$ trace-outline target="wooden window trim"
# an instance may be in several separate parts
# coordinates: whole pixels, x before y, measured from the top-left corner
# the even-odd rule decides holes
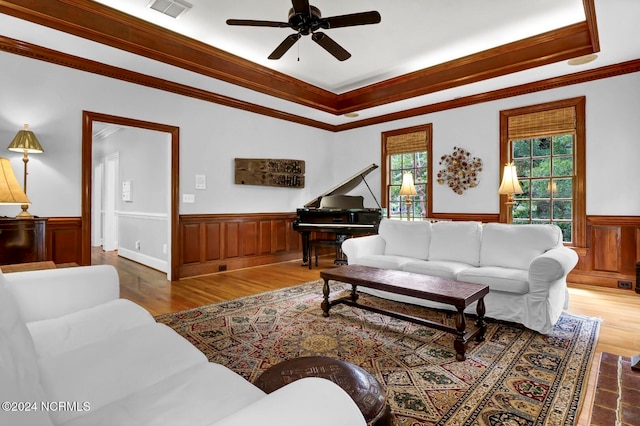
[[[575,154],[573,199],[574,197],[574,226],[573,245],[577,247],[586,247],[586,126],[585,122],[586,96],[569,99],[500,111],[500,164],[503,165],[512,160],[509,149],[508,126],[508,118],[513,116],[569,107],[575,107],[576,124],[575,129],[576,133]],[[500,195],[500,222],[507,222],[506,195]],[[496,185],[499,186],[504,168],[500,167],[500,178]]]
[[[406,128],[389,131],[381,133],[381,204],[383,208],[389,209],[389,202],[388,198],[389,186],[389,155],[387,151],[387,139],[390,137],[411,133],[425,131],[427,136],[426,142],[428,175],[427,186],[427,217],[432,217],[433,191],[432,180],[433,170],[432,130],[433,126],[430,122],[429,124],[420,125]]]

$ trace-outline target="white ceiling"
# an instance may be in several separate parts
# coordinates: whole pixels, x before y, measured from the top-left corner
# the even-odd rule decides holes
[[[188,0],[194,7],[175,20],[148,7],[150,0],[96,0],[101,3],[260,64],[335,93],[340,93],[403,74],[431,66],[585,20],[585,15],[582,0],[537,0],[525,1],[503,0],[353,0],[346,1],[311,0],[311,4],[319,8],[325,17],[377,10],[383,18],[379,24],[322,30],[352,54],[351,58],[343,62],[338,61],[307,37],[303,37],[279,60],[268,60],[267,56],[289,35],[295,32],[288,28],[243,27],[225,25],[228,18],[286,22],[292,5],[290,0],[234,0],[230,1]]]
[[[353,55],[342,63],[305,36],[279,60],[271,61],[266,58],[292,30],[275,28],[233,27],[225,24],[228,18],[286,21],[291,0],[188,0],[194,7],[176,20],[146,7],[150,0],[95,0],[101,3],[304,81],[336,93],[340,93],[497,46],[585,20],[583,0],[354,0],[345,1],[311,0],[325,17],[373,10],[379,11],[382,19],[380,24],[323,30]],[[0,14],[0,32],[4,35],[89,59],[180,83],[279,111],[332,125],[348,123],[355,120],[325,112],[188,71],[54,30]],[[637,41],[637,26],[640,19],[640,0],[594,0],[600,49],[597,60],[581,66],[570,66],[564,61],[358,111],[360,120],[400,111],[632,60],[640,59],[640,45]]]

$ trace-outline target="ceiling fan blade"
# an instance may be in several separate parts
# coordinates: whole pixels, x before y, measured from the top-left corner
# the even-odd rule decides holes
[[[265,27],[269,27],[286,28],[290,27],[290,24],[286,22],[277,22],[273,21],[253,20],[230,19],[226,20],[227,25],[238,26],[248,26]]]
[[[364,12],[344,15],[322,18],[320,26],[325,29],[353,26],[361,25],[376,24],[381,22],[381,17],[378,11],[372,11],[368,12]]]
[[[292,0],[292,4],[294,12],[297,13],[309,13],[310,7],[309,0]]]
[[[299,33],[289,35],[269,56],[268,59],[274,60],[279,59],[298,41],[301,36]]]
[[[325,34],[320,32],[317,32],[312,35],[312,39],[318,44],[340,61],[343,61],[351,57],[351,54],[343,48],[331,38]]]

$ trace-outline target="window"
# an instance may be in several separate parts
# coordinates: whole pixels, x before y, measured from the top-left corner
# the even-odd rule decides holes
[[[507,206],[501,203],[501,219],[507,220],[510,216],[514,224],[534,224],[551,223],[559,226],[562,230],[564,242],[575,245],[583,245],[585,241],[584,150],[585,143],[584,126],[584,97],[501,112],[501,163],[514,162],[523,193],[514,195],[514,204],[511,211],[507,211]]]
[[[382,186],[383,190],[382,199],[382,205],[387,208],[387,218],[407,218],[407,214],[413,218],[422,218],[431,216],[431,185],[429,177],[431,170],[431,146],[432,124],[382,133]],[[408,213],[404,196],[399,195],[403,175],[407,172],[412,173],[417,195],[413,199]]]

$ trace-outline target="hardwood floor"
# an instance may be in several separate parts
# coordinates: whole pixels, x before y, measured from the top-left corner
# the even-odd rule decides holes
[[[173,282],[166,280],[166,274],[117,256],[115,252],[103,252],[99,249],[94,249],[92,256],[92,264],[112,264],[119,270],[121,284],[121,297],[129,299],[143,306],[154,315],[158,315],[281,288],[319,279],[319,271],[334,266],[328,257],[320,258],[320,266],[310,270],[306,267],[302,267],[299,260],[183,279]],[[569,283],[570,301],[568,312],[602,319],[597,351],[633,357],[640,352],[640,295],[632,291],[598,287]]]
[[[329,257],[320,258],[320,266],[311,270],[301,266],[300,260],[264,266],[255,267],[184,279],[172,282],[166,280],[166,274],[117,256],[114,252],[106,253],[99,249],[93,249],[92,256],[92,264],[112,264],[118,269],[121,282],[121,297],[129,299],[143,306],[154,315],[158,315],[277,289],[319,279],[319,271],[334,266]],[[630,357],[640,354],[640,295],[632,291],[598,287],[569,283],[570,300],[569,313],[600,318],[601,322],[600,332],[582,412],[578,425],[589,425],[591,406],[596,389],[597,371],[601,352],[605,352]]]

